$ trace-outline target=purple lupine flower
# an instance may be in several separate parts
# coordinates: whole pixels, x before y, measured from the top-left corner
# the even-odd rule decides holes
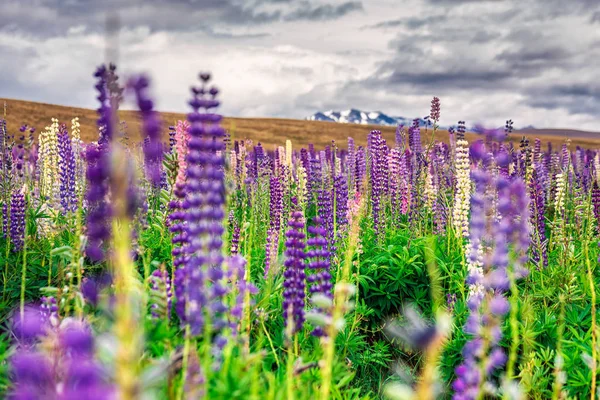
[[[511,156],[505,149],[504,145],[501,145],[499,150],[495,157],[499,168],[499,174],[507,178],[509,177],[509,166],[512,160]]]
[[[454,127],[450,127],[449,129],[448,127],[449,140],[450,148],[453,154],[455,154],[454,153],[456,146],[456,136],[455,129]]]
[[[184,283],[185,314],[181,319],[190,326],[191,333],[195,336],[202,332],[204,321],[204,313],[210,313],[213,331],[218,332],[225,326],[225,312],[227,308],[223,300],[228,291],[222,282],[224,275],[223,268],[222,243],[225,193],[223,144],[224,130],[220,125],[222,117],[209,111],[219,106],[219,102],[216,98],[219,89],[206,87],[211,75],[201,74],[202,86],[192,88],[193,97],[190,103],[193,110],[188,116],[189,125],[189,151],[186,158],[188,164],[186,188],[187,192],[181,207],[185,210],[185,230],[188,236],[188,240],[184,247],[186,260],[184,270],[179,270],[184,279],[178,279],[177,284]]]
[[[305,269],[305,235],[304,231],[305,225],[303,216],[301,212],[294,211],[288,223],[289,229],[286,233],[286,254],[283,288],[283,316],[286,327],[289,319],[293,322],[292,331],[297,332],[302,329],[304,321],[305,293],[306,280]]]
[[[369,135],[369,140],[370,146],[369,150],[371,162],[371,166],[370,170],[372,210],[373,224],[376,235],[380,240],[385,231],[385,221],[383,213],[383,197],[387,188],[387,178],[389,174],[387,172],[387,147],[380,131],[372,131]]]
[[[597,182],[595,181],[593,185],[592,192],[592,202],[594,215],[596,219],[596,230],[599,231],[600,229],[600,189]]]
[[[175,144],[176,144],[176,133],[175,126],[170,126],[168,127],[169,131],[169,151],[172,152],[173,152]]]
[[[506,121],[505,128],[504,127],[505,132],[507,135],[511,133],[512,133],[513,129],[513,121],[509,119],[509,120]]]
[[[269,273],[271,260],[278,255],[279,236],[281,228],[281,222],[283,211],[283,197],[284,199],[283,186],[278,176],[272,175],[270,178],[270,211],[269,228],[267,233],[266,252],[264,275],[266,278]]]
[[[465,121],[458,121],[458,124],[456,134],[456,139],[459,140],[464,140],[466,129]]]
[[[440,99],[437,97],[433,97],[432,101],[431,102],[431,110],[429,115],[430,119],[434,121],[434,125],[437,125],[437,121],[438,123],[440,119],[440,110],[441,108],[440,103]]]
[[[147,92],[150,85],[150,80],[145,76],[140,76],[129,81],[129,85],[135,92],[138,107],[140,111],[142,122],[142,130],[146,139],[143,147],[144,153],[146,174],[149,181],[155,188],[160,187],[162,170],[163,144],[161,141],[161,124],[159,116],[153,109],[153,102],[149,97]]]
[[[105,382],[104,375],[99,365],[94,358],[94,340],[91,330],[84,324],[80,322],[72,322],[58,330],[58,335],[49,337],[50,341],[58,339],[56,344],[50,352],[44,346],[37,348],[34,344],[46,334],[47,320],[43,319],[39,309],[28,307],[22,318],[18,317],[15,326],[15,336],[20,339],[16,353],[10,358],[12,368],[13,386],[8,398],[13,399],[50,399],[73,400],[82,398],[96,400],[112,399],[115,391]]]
[[[321,188],[323,183],[323,172],[322,168],[321,161],[315,154],[310,156],[310,171],[311,173],[309,178],[310,182],[311,191],[309,195],[309,207],[314,204],[314,201],[319,188]]]
[[[335,251],[334,234],[334,216],[332,192],[330,188],[324,187],[318,190],[318,203],[317,201],[318,210],[317,214],[325,231],[324,236],[327,242],[327,248],[332,256]]]
[[[10,236],[13,247],[13,251],[16,252],[20,251],[23,246],[25,238],[25,218],[26,206],[25,197],[21,191],[17,191],[12,194],[10,211]]]
[[[526,254],[529,243],[529,201],[523,180],[517,179],[512,180],[501,175],[494,177],[490,172],[477,167],[471,172],[476,189],[471,200],[471,221],[469,234],[471,253],[468,258],[470,274],[467,282],[472,286],[468,302],[469,314],[464,329],[467,334],[471,336],[463,348],[463,363],[455,370],[457,378],[453,383],[454,399],[474,399],[479,396],[483,385],[493,385],[489,381],[484,383],[485,379],[506,362],[506,356],[499,344],[502,336],[501,324],[503,316],[509,312],[509,304],[503,294],[510,287],[507,270],[509,262],[508,251],[511,242],[518,256]],[[474,161],[485,165],[489,154],[480,141],[473,149]],[[523,261],[522,256],[513,269],[516,278],[523,277],[524,271],[520,265]],[[494,192],[498,194],[497,215],[493,212]],[[481,366],[485,367],[483,375],[481,371]]]
[[[102,65],[96,71],[94,75],[98,80],[96,87],[100,104],[98,111],[99,118],[97,124],[100,130],[100,137],[97,145],[91,144],[87,146],[85,156],[87,163],[86,177],[88,182],[85,198],[88,206],[86,225],[87,241],[86,254],[93,261],[98,262],[103,260],[105,255],[103,248],[104,243],[110,236],[109,218],[111,212],[107,201],[108,189],[108,180],[110,173],[109,146],[112,139],[112,109],[109,103],[109,96],[107,92],[107,71],[106,66]]]
[[[36,343],[39,338],[43,336],[46,332],[48,325],[39,307],[30,305],[25,307],[23,313],[15,313],[11,328],[11,332],[17,340],[19,345],[29,346]]]
[[[111,108],[111,104],[108,91],[107,82],[109,72],[104,64],[97,68],[94,74],[98,81],[95,87],[98,92],[97,100],[101,103],[97,111],[99,117],[97,124],[100,131],[100,137],[99,135],[98,145],[103,146],[107,145],[112,139],[112,133],[113,129],[111,125],[112,113]]]
[[[48,398],[57,398],[56,388],[55,375],[51,361],[42,354],[37,352],[23,349],[15,354],[10,360],[12,369],[13,379],[13,388],[7,397],[12,400],[28,400]]]
[[[114,63],[109,63],[108,69],[106,73],[106,85],[110,98],[110,103],[111,105],[116,111],[119,107],[119,105],[123,99],[124,88],[120,86],[118,81],[119,77],[116,72],[117,67]]]
[[[94,307],[97,306],[98,302],[100,298],[100,292],[105,288],[112,284],[112,276],[107,273],[103,273],[97,277],[84,277],[81,284],[81,293],[86,302],[87,303]]]
[[[160,266],[162,267],[155,269],[150,277],[151,301],[150,307],[151,311],[151,317],[154,319],[164,319],[169,320],[171,313],[172,289],[170,276],[164,266]]]
[[[239,222],[235,221],[232,234],[230,252],[231,255],[237,255],[239,252],[240,230]]]
[[[244,302],[247,295],[253,295],[258,292],[256,287],[250,282],[246,266],[247,262],[246,259],[239,255],[233,255],[226,260],[229,267],[229,280],[235,284],[236,290],[235,304],[231,307],[230,314],[231,317],[230,326],[235,337],[238,330],[238,326],[242,318],[244,308]]]
[[[307,245],[309,246],[309,250],[306,254],[308,262],[308,270],[311,272],[307,274],[306,280],[309,285],[309,289],[311,296],[317,294],[332,298],[332,287],[330,269],[331,265],[330,262],[331,254],[327,248],[326,231],[322,224],[321,218],[316,217],[314,221],[314,225],[308,227],[308,233],[311,235],[307,241]],[[324,335],[323,327],[317,326],[313,331],[313,335],[318,336]]]
[[[457,301],[457,297],[455,293],[447,293],[446,298],[446,304],[448,308],[448,311],[451,315],[454,311],[454,308]]]
[[[336,210],[336,219],[335,228],[337,231],[338,235],[346,230],[346,227],[348,223],[347,215],[348,211],[348,187],[345,175],[340,175],[335,176],[334,183],[334,194]]]
[[[405,146],[405,137],[404,126],[403,124],[399,124],[396,129],[395,134],[395,147],[399,149],[403,149]]]
[[[104,260],[104,255],[103,244],[110,236],[109,220],[110,212],[106,197],[108,193],[108,178],[110,173],[107,152],[100,146],[93,144],[87,145],[86,154],[87,168],[86,177],[88,182],[87,185],[86,199],[88,207],[86,225],[88,241],[87,239],[86,255],[93,261],[97,262]]]
[[[185,228],[186,224],[186,213],[182,206],[182,203],[186,196],[186,187],[185,182],[176,182],[173,191],[175,199],[170,201],[168,205],[169,209],[169,230],[172,235],[171,241],[172,243],[173,268],[175,269],[175,279],[174,286],[176,302],[175,309],[180,319],[185,318],[185,281],[186,277],[185,264],[187,259],[185,251],[188,240],[187,232]]]
[[[362,194],[363,188],[364,180],[366,176],[366,157],[365,150],[362,146],[358,146],[356,154],[356,164],[354,170],[355,178],[355,182],[356,186],[355,191]]]
[[[422,154],[422,147],[420,129],[420,121],[417,117],[413,120],[413,124],[409,130],[409,139],[410,143],[409,143],[411,151],[416,155]]]
[[[402,158],[402,152],[398,146],[392,149],[388,155],[389,175],[389,192],[391,217],[394,225],[398,226],[400,222],[402,196],[401,191],[402,181],[404,177],[401,170]]]
[[[281,221],[283,210],[283,185],[279,177],[275,176],[271,176],[269,181],[270,199],[270,217],[269,224],[270,228],[278,232],[281,227]]]
[[[12,163],[16,170],[19,184],[23,182],[24,173],[23,169],[24,163],[24,158],[25,152],[23,144],[19,143],[18,145],[13,145],[11,152],[12,159]],[[19,138],[22,142],[23,137]]]
[[[401,195],[400,211],[402,215],[407,215],[409,211],[410,205],[412,202],[412,176],[413,170],[412,155],[411,150],[407,148],[401,156],[400,163],[401,186],[400,189],[401,190],[400,197]]]
[[[85,399],[103,400],[112,398],[114,394],[110,387],[105,381],[104,375],[100,365],[94,360],[94,338],[89,327],[82,323],[74,323],[61,330],[60,337],[61,350],[66,356],[63,362],[63,368],[65,372],[63,386],[62,398],[66,400]]]
[[[9,225],[10,225],[9,221],[8,202],[4,202],[2,208],[2,215],[3,219],[2,222],[2,228],[3,238],[6,238],[8,233],[9,233]]]
[[[532,260],[539,268],[542,264],[545,268],[548,264],[548,260],[545,217],[545,193],[542,184],[541,179],[539,179],[537,168],[534,168],[529,183],[529,189],[531,200],[530,206],[531,208],[531,226],[533,227],[532,236],[533,242],[531,247],[532,255]]]
[[[72,149],[71,141],[68,134],[67,128],[65,124],[61,124],[58,136],[58,149],[60,160],[60,194],[61,204],[65,212],[75,211],[77,208],[77,197],[75,187],[75,158]]]
[[[312,178],[311,167],[310,154],[307,149],[303,148],[300,151],[300,156],[301,164],[305,171],[307,179],[306,180],[306,201],[308,202],[310,199],[312,191],[312,181],[311,176]]]
[[[54,319],[56,319],[58,316],[59,307],[58,307],[56,299],[54,296],[42,296],[41,299],[40,312],[42,323],[47,323]]]

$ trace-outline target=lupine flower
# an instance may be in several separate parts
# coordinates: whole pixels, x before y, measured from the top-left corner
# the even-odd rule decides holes
[[[420,122],[418,118],[413,120],[413,124],[409,130],[409,134],[410,148],[413,153],[418,157],[419,157],[422,152],[422,147],[420,130],[419,126]]]
[[[109,223],[110,211],[106,198],[108,191],[108,184],[109,168],[107,154],[96,145],[92,144],[87,146],[86,154],[87,168],[86,176],[88,181],[87,188],[86,199],[88,207],[86,226],[87,230],[87,242],[86,253],[88,257],[94,261],[102,261],[104,257],[103,243],[110,237]]]
[[[64,383],[64,387],[61,398],[72,400],[85,398],[96,400],[111,399],[113,395],[111,388],[107,385],[103,376],[103,372],[99,365],[94,359],[94,338],[90,329],[86,325],[78,323],[74,323],[63,328],[60,337],[61,350],[66,356],[63,367],[65,371]]]
[[[593,207],[594,215],[596,219],[596,230],[599,231],[600,229],[600,189],[596,180],[594,182],[592,190],[592,203]]]
[[[186,196],[182,206],[185,211],[185,230],[189,238],[183,249],[186,257],[184,267],[177,270],[178,278],[176,285],[184,284],[185,314],[179,317],[188,324],[193,335],[201,334],[204,322],[204,313],[210,313],[213,331],[218,332],[225,326],[224,314],[227,309],[223,301],[228,290],[223,284],[224,273],[222,268],[223,256],[221,252],[223,228],[222,220],[224,216],[223,205],[225,201],[223,139],[225,131],[219,124],[222,116],[209,112],[220,104],[216,99],[219,90],[206,86],[211,75],[201,74],[202,87],[192,89],[193,97],[190,104],[194,110],[187,116],[190,123],[189,132],[190,136],[188,153],[186,159],[188,164],[186,190]],[[204,109],[204,114],[198,111]]]
[[[336,210],[336,222],[334,227],[338,230],[338,235],[346,230],[348,222],[347,216],[348,208],[348,186],[346,182],[346,176],[340,174],[335,177],[334,182],[334,187]]]
[[[440,108],[441,110],[440,103],[440,99],[437,97],[433,97],[432,101],[431,102],[431,110],[429,115],[430,119],[434,121],[434,126],[436,126],[440,119]]]
[[[532,261],[539,266],[541,265],[548,266],[547,240],[546,238],[545,209],[545,196],[543,188],[536,169],[534,169],[529,184],[529,191],[531,199],[530,208],[531,206],[531,225],[533,226],[532,235]]]
[[[106,400],[114,398],[114,392],[105,379],[103,371],[94,356],[94,339],[90,328],[84,323],[72,320],[58,327],[55,335],[47,335],[47,320],[43,319],[39,309],[30,307],[26,311],[23,317],[18,318],[15,326],[17,338],[27,337],[27,342],[20,341],[16,352],[10,359],[13,377],[13,387],[9,395],[9,399],[50,399],[73,400],[77,399]],[[41,340],[48,342],[41,345],[36,344]]]
[[[13,251],[17,252],[21,250],[23,246],[25,238],[25,221],[26,203],[24,194],[20,191],[15,191],[12,195],[10,210],[10,236],[13,247]]]
[[[9,231],[10,222],[9,219],[9,209],[8,202],[4,202],[3,206],[2,207],[2,219],[3,217],[2,224],[2,229],[3,237],[5,238]]]
[[[41,320],[42,324],[50,323],[58,318],[58,314],[59,308],[57,304],[56,298],[52,296],[42,296],[41,301],[40,310]]]
[[[103,289],[108,286],[112,284],[112,279],[111,275],[107,273],[104,273],[96,278],[84,277],[80,289],[83,297],[87,303],[94,307],[98,304],[100,298],[100,294]]]
[[[385,221],[383,217],[383,200],[382,198],[387,187],[387,175],[386,170],[387,162],[386,145],[380,131],[372,131],[369,136],[371,164],[371,188],[372,192],[371,196],[373,223],[376,235],[380,238],[385,229]]]
[[[61,204],[65,212],[76,211],[78,203],[76,195],[76,170],[75,158],[72,149],[72,143],[69,137],[67,129],[65,124],[62,124],[58,136],[58,147],[60,162],[60,194]]]
[[[332,255],[335,251],[334,224],[334,215],[332,193],[330,189],[324,185],[324,188],[318,190],[318,195],[317,199],[318,211],[317,215],[324,229],[324,233],[323,235],[327,243],[326,247]]]
[[[41,194],[49,198],[52,204],[56,199],[57,195],[58,181],[59,152],[58,147],[58,137],[59,127],[58,120],[52,117],[52,124],[45,129],[40,136],[40,147],[41,177]]]
[[[239,253],[240,228],[240,227],[236,220],[233,228],[231,242],[230,255],[235,255]]]
[[[453,220],[453,225],[456,235],[468,236],[468,220],[469,198],[471,190],[471,183],[469,175],[470,167],[469,163],[468,142],[460,136],[457,141],[455,164],[456,182],[456,192],[454,197]]]
[[[435,176],[434,162],[429,162],[425,183],[424,189],[425,205],[428,209],[433,211],[433,205],[435,204],[437,196],[437,191],[434,184]]]
[[[464,330],[470,337],[463,349],[463,362],[455,371],[457,378],[453,383],[454,399],[477,399],[485,388],[489,390],[494,388],[492,382],[484,380],[505,363],[506,356],[499,344],[502,335],[501,326],[502,318],[509,312],[509,305],[503,294],[509,287],[508,271],[509,261],[508,255],[509,243],[513,243],[517,254],[527,251],[529,243],[529,205],[524,183],[518,179],[511,181],[501,175],[494,178],[489,171],[477,168],[472,174],[476,189],[471,201],[471,222],[469,235],[470,249],[469,260],[470,268],[467,282],[471,289],[468,301],[469,315]],[[484,165],[489,154],[474,147],[473,155],[476,161],[482,161]],[[512,267],[516,278],[524,275],[519,262]],[[498,194],[497,217],[492,210],[493,205],[494,191]],[[482,149],[482,143],[478,142],[478,146]]]
[[[148,96],[147,91],[150,85],[149,79],[143,75],[130,80],[129,85],[135,92],[138,107],[141,113],[142,125],[142,130],[147,140],[143,148],[144,152],[146,174],[151,184],[155,187],[159,187],[161,180],[163,149],[163,144],[161,141],[161,130],[160,121],[157,113],[153,109],[153,102]]]
[[[257,289],[249,280],[248,272],[246,266],[247,262],[241,255],[233,255],[226,260],[229,267],[228,272],[228,279],[235,288],[235,300],[230,310],[230,315],[231,319],[230,324],[233,335],[236,336],[238,331],[238,325],[242,319],[244,308],[244,303],[246,296],[257,294]]]
[[[508,134],[512,133],[513,129],[513,121],[511,120],[507,120],[505,126],[505,130],[506,134]]]
[[[305,291],[306,280],[305,271],[305,247],[304,220],[301,212],[297,211],[292,213],[292,218],[288,223],[289,229],[286,233],[286,254],[283,288],[283,315],[286,327],[291,320],[293,326],[289,327],[293,332],[297,332],[302,329],[304,321]]]
[[[98,99],[101,105],[98,109],[99,118],[97,122],[100,132],[100,137],[97,145],[92,144],[87,146],[86,153],[87,168],[86,175],[88,183],[86,197],[88,208],[86,224],[88,241],[87,239],[86,255],[94,261],[100,261],[104,259],[103,243],[110,237],[109,221],[110,211],[106,198],[108,193],[108,180],[110,173],[109,146],[112,139],[112,111],[109,104],[106,84],[107,74],[106,66],[102,65],[96,71],[94,75],[99,80],[95,87],[99,92]]]
[[[177,144],[176,135],[176,131],[175,126],[170,126],[168,127],[169,131],[169,151],[172,152],[175,148],[176,142]]]
[[[161,267],[156,269],[149,278],[151,286],[150,302],[151,316],[154,319],[165,319],[169,321],[171,313],[172,289],[170,276],[163,264]]]
[[[565,220],[564,216],[565,210],[565,199],[567,187],[567,180],[564,173],[560,173],[556,175],[556,188],[554,204],[555,225],[553,227],[554,242],[560,244],[560,245],[564,244],[564,238],[565,234],[564,230],[565,226]]]
[[[309,246],[309,250],[306,254],[308,262],[308,270],[311,272],[307,274],[306,279],[309,285],[309,290],[312,296],[317,295],[332,298],[332,287],[330,269],[331,265],[330,263],[331,253],[327,248],[326,231],[322,224],[321,218],[316,217],[314,221],[314,225],[308,227],[308,233],[311,235],[307,241],[307,245]],[[322,336],[325,332],[317,325],[313,331],[313,335],[318,336]]]
[[[79,118],[76,117],[71,120],[71,144],[72,152],[75,162],[75,186],[76,198],[78,199],[83,195],[84,184],[83,180],[85,176],[84,149],[84,145],[81,139]]]
[[[403,172],[401,169],[402,159],[402,154],[400,149],[397,147],[389,151],[388,158],[389,182],[389,194],[391,209],[391,215],[394,223],[398,226],[402,212],[401,202],[402,204],[402,196],[401,187],[404,179]]]
[[[270,212],[269,227],[267,235],[265,269],[264,273],[265,277],[268,276],[271,261],[278,255],[279,235],[281,227],[281,220],[283,212],[283,200],[284,196],[282,184],[277,176],[271,176],[269,189],[270,191],[270,204],[269,208]]]
[[[97,100],[99,101],[100,105],[97,111],[99,118],[97,122],[97,125],[99,129],[99,136],[98,145],[103,146],[112,140],[111,113],[111,105],[108,92],[107,83],[108,72],[105,65],[102,65],[95,70],[94,77],[98,79],[95,87],[98,92]]]

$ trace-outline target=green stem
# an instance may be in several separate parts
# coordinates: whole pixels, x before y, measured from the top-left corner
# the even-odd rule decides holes
[[[517,317],[518,311],[518,289],[515,281],[513,272],[509,270],[509,277],[511,289],[511,295],[510,304],[511,302],[510,313],[511,339],[511,343],[506,376],[509,380],[514,378],[514,368],[516,361],[520,338],[519,335],[519,329]],[[505,394],[505,398],[507,398],[507,394]]]
[[[266,336],[270,346],[278,368],[280,368],[280,363],[272,340],[265,326],[263,318],[260,318],[262,327]]]
[[[21,288],[20,303],[20,309],[21,319],[23,319],[24,315],[25,298],[26,286],[27,262],[27,221],[25,215],[23,238],[23,256]]]
[[[183,399],[184,392],[187,376],[188,365],[190,349],[190,328],[189,324],[186,324],[185,329],[185,336],[183,353],[182,366],[182,370],[181,383],[178,389],[177,398],[179,400]]]

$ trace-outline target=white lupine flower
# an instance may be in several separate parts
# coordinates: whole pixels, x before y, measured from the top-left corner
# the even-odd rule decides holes
[[[455,165],[457,185],[453,209],[453,225],[456,233],[466,237],[468,236],[468,215],[470,204],[470,197],[471,187],[468,142],[462,139],[457,141]]]

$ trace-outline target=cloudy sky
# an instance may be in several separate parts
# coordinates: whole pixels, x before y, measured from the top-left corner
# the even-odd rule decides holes
[[[426,116],[432,96],[442,98],[442,124],[449,125],[460,119],[497,126],[512,118],[517,126],[560,127],[600,130],[600,1],[594,0],[179,0],[1,0],[0,5],[0,96],[77,106],[95,107],[92,72],[105,58],[105,24],[107,12],[119,13],[120,21],[118,66],[123,75],[144,71],[151,75],[158,108],[165,111],[185,111],[190,85],[196,82],[197,71],[210,70],[222,92],[222,113],[232,116],[302,118],[319,110],[356,108],[407,117]]]

